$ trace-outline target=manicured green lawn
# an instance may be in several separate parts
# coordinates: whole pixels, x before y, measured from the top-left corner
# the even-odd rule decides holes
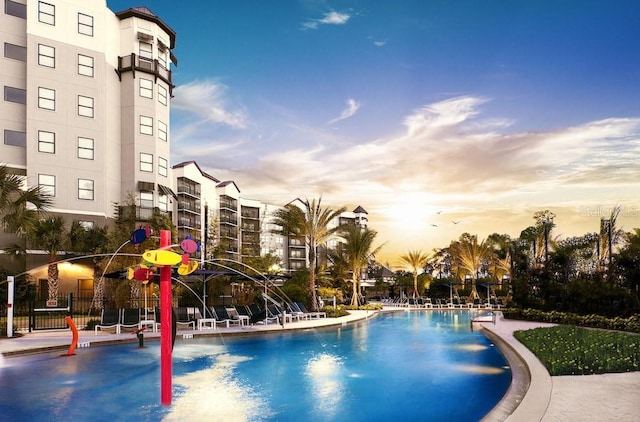
[[[535,354],[545,366],[552,376],[561,375],[581,375],[640,371],[640,335],[570,326],[556,326],[515,332],[514,336]]]

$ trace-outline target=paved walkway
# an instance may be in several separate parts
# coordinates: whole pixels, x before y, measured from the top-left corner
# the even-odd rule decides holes
[[[552,324],[513,320],[497,317],[495,324],[483,321],[482,326],[498,336],[505,342],[525,361],[530,374],[531,382],[523,398],[519,398],[516,391],[511,398],[507,397],[498,406],[486,419],[487,421],[504,420],[511,422],[528,422],[532,421],[553,422],[601,422],[605,421],[628,422],[640,422],[640,372],[613,374],[569,376],[550,376],[545,367],[529,350],[513,337],[513,331],[525,330],[543,326],[552,326]],[[512,405],[508,400],[522,400],[506,419],[501,418],[500,407]],[[512,368],[515,363],[510,361]]]
[[[512,336],[514,331],[553,325],[524,321],[508,320],[498,317],[495,323],[489,322],[480,323],[499,346],[509,361],[512,368],[513,382],[506,395],[484,421],[533,422],[598,422],[603,421],[640,422],[640,372],[582,376],[561,376],[551,377],[537,358]],[[26,353],[68,349],[71,342],[71,333],[68,329],[60,331],[29,333],[19,337],[0,340],[0,353],[6,356]],[[341,318],[323,318],[286,324],[284,329],[301,330],[312,328],[340,325],[372,317],[376,313],[367,311],[352,311],[349,316]],[[215,330],[178,330],[178,336],[221,335],[245,335],[257,332],[280,331],[284,328],[274,324],[243,327],[219,328]],[[137,340],[136,336],[128,332],[117,335],[105,332],[79,331],[79,345],[84,346]],[[159,333],[145,332],[145,339],[158,341]]]

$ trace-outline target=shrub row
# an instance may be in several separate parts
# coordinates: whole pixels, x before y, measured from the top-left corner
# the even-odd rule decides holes
[[[503,314],[505,318],[512,319],[526,320],[580,326],[622,331],[640,333],[640,314],[636,314],[627,318],[616,317],[610,318],[595,314],[585,315],[555,311],[543,311],[535,309],[509,308],[503,310]]]

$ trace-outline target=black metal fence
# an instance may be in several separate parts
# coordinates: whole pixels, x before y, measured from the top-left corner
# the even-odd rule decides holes
[[[78,329],[83,329],[93,321],[99,322],[101,317],[101,307],[96,307],[92,296],[75,296],[71,293],[55,301],[44,300],[35,300],[13,303],[13,332],[30,332],[40,330],[67,329],[66,316],[71,316]],[[6,306],[0,306],[0,333],[6,333],[8,310]],[[150,310],[159,305],[155,297],[147,299],[146,305]],[[144,308],[145,304],[141,303],[132,307]]]

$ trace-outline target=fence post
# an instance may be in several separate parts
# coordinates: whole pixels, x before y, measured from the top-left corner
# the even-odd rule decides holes
[[[73,316],[73,293],[71,292],[68,293],[67,301],[68,307],[67,305],[69,316]]]
[[[9,338],[13,337],[13,324],[14,308],[13,309],[14,302],[14,276],[7,276],[8,288],[7,314],[7,337]]]

